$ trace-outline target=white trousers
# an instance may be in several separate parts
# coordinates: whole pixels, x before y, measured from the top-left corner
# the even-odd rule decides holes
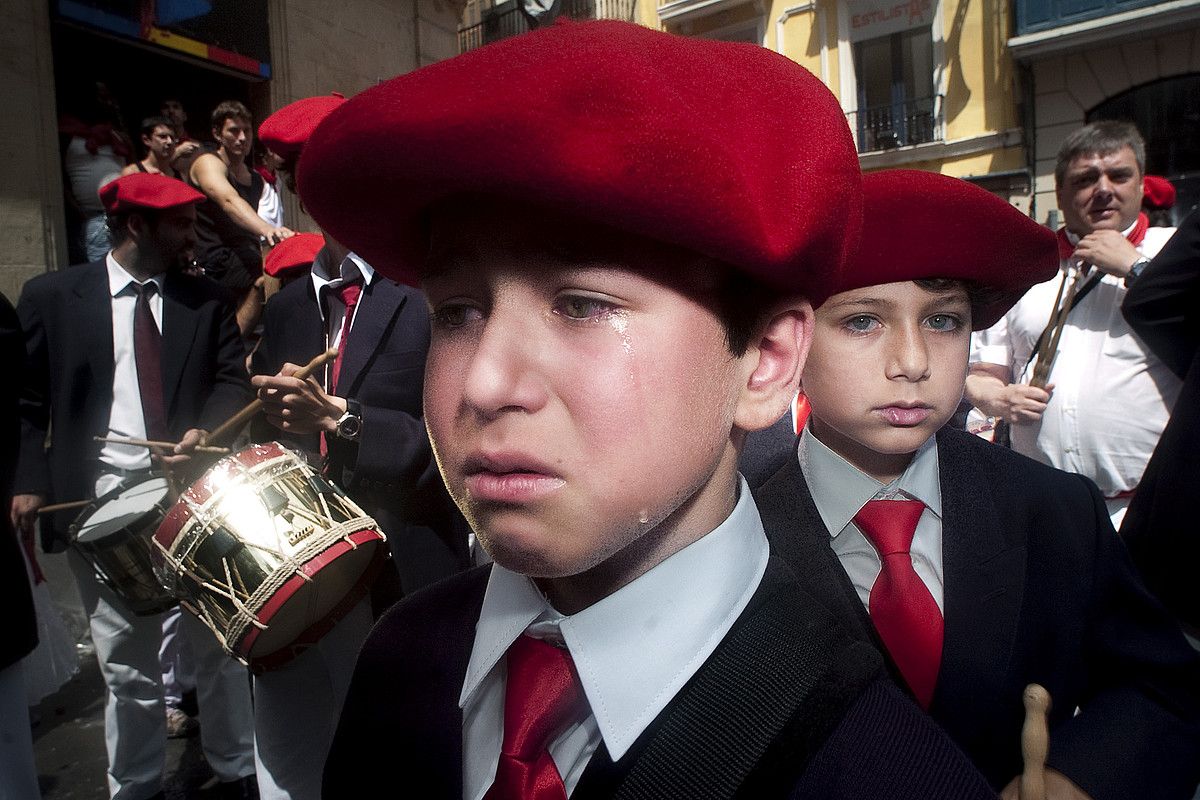
[[[281,668],[254,677],[255,715],[255,750],[258,784],[261,800],[320,800],[322,773],[359,651],[373,624],[369,598],[362,601],[314,646]]]
[[[184,693],[197,687],[191,646],[180,626],[180,619],[185,614],[179,606],[164,612],[162,619],[162,639],[159,654],[164,690],[165,703],[168,708],[181,708]]]
[[[162,789],[166,741],[164,693],[159,657],[162,633],[162,615],[136,616],[119,597],[95,577],[93,567],[73,550],[68,557],[90,625],[97,658],[107,689],[105,726],[110,796],[119,800],[145,800]],[[206,760],[220,781],[231,781],[254,774],[253,719],[248,675],[243,666],[223,653],[214,635],[189,613],[182,614],[179,626],[193,646],[201,722],[201,744]]]
[[[35,800],[40,797],[35,764],[22,662],[18,661],[0,670],[0,800]]]

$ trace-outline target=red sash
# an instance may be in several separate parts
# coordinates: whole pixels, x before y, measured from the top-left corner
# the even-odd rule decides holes
[[[1149,220],[1147,214],[1139,212],[1137,219],[1133,227],[1126,236],[1127,240],[1136,247],[1142,243],[1149,226]],[[1057,232],[1060,260],[1065,261],[1070,259],[1074,253],[1075,247],[1068,238],[1066,228],[1062,227]]]

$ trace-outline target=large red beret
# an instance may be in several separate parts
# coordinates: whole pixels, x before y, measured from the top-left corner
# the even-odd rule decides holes
[[[338,93],[302,99],[289,104],[277,110],[262,122],[259,129],[259,138],[267,148],[285,160],[299,156],[310,135],[328,114],[345,102],[344,96]]]
[[[1169,209],[1174,206],[1176,199],[1176,190],[1172,183],[1165,178],[1154,175],[1146,175],[1143,180],[1144,191],[1143,200],[1143,206],[1151,210]]]
[[[139,209],[161,210],[204,201],[205,196],[182,181],[159,174],[137,172],[115,179],[101,187],[98,192],[105,211],[110,214]]]
[[[309,268],[319,252],[325,245],[325,238],[320,233],[297,233],[274,246],[264,258],[263,272],[274,277],[281,277],[294,271]]]
[[[838,101],[816,77],[786,58],[759,46],[682,37],[618,21],[566,22],[501,41],[396,78],[360,93],[330,114],[313,133],[300,159],[299,188],[307,209],[325,230],[393,279],[415,284],[429,245],[424,212],[439,199],[465,193],[481,193],[552,209],[588,221],[680,246],[727,263],[772,286],[820,298],[860,228],[860,177],[854,144]]]
[[[874,285],[919,279],[946,278],[972,281],[985,288],[983,300],[974,305],[973,328],[979,330],[992,326],[1032,285],[1051,279],[1060,269],[1056,235],[990,192],[960,179],[924,171],[897,169],[863,175],[864,221],[861,243],[836,286],[837,293]]]

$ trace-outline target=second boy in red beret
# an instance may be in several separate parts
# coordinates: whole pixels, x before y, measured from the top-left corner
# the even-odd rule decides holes
[[[833,296],[817,309],[813,346],[802,376],[812,415],[786,465],[756,493],[774,546],[803,576],[834,575],[841,590],[826,596],[827,605],[865,641],[874,642],[915,697],[967,752],[1006,798],[1016,799],[1025,685],[1036,681],[1052,696],[1049,798],[1191,798],[1200,773],[1196,657],[1175,624],[1138,581],[1092,481],[1049,468],[966,433],[944,428],[962,398],[971,331],[992,325],[1028,287],[1055,273],[1058,262],[1054,235],[988,192],[955,178],[900,169],[864,176],[864,240]]]
[[[989,796],[984,783],[936,728],[886,680],[868,646],[854,645],[771,551],[754,502],[735,468],[745,432],[768,426],[791,402],[809,339],[811,308],[803,293],[821,297],[855,230],[859,202],[856,154],[837,101],[811,74],[763,48],[677,37],[620,22],[557,25],[471,52],[367,90],[330,115],[314,133],[300,164],[300,186],[320,224],[391,273],[422,281],[434,326],[425,383],[425,416],[443,477],[495,564],[440,583],[402,602],[379,622],[360,656],[325,776],[326,798],[354,797],[365,788],[364,763],[387,763],[398,792],[433,798],[697,797],[910,798]]]

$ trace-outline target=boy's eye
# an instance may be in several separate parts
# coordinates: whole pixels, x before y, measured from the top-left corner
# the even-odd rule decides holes
[[[553,307],[554,312],[568,319],[581,321],[595,319],[605,315],[614,309],[614,305],[609,302],[592,297],[576,295],[564,295],[556,298]]]
[[[846,328],[855,333],[866,333],[875,330],[880,324],[877,319],[869,315],[858,315],[848,319],[844,324]]]
[[[435,325],[445,328],[457,328],[482,318],[482,314],[478,308],[465,303],[445,303],[434,310],[431,316]]]
[[[926,319],[926,325],[931,329],[937,331],[952,331],[958,329],[961,323],[957,317],[947,314],[935,314]]]

